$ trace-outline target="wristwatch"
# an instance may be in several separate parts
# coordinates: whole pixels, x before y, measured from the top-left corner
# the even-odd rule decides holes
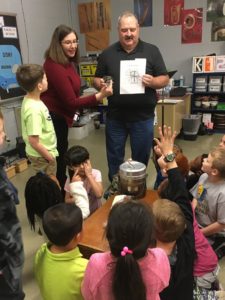
[[[175,153],[167,153],[169,154],[165,155],[164,160],[166,163],[171,162],[173,162],[176,156]]]

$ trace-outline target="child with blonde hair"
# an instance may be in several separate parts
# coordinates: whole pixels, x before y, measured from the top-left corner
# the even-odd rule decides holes
[[[200,177],[197,183],[190,191],[193,197],[193,202],[196,207],[195,209],[196,217],[198,223],[201,228],[202,233],[206,236],[216,253],[219,259],[225,255],[225,149],[220,146],[211,151],[208,155],[208,157],[203,160],[202,167],[202,171],[204,172]]]

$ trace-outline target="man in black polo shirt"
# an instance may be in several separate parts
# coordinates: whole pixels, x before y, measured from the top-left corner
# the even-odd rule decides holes
[[[130,12],[125,12],[119,17],[118,24],[119,41],[113,44],[102,52],[99,59],[94,81],[95,87],[99,89],[103,83],[103,76],[111,76],[113,81],[113,95],[108,98],[109,101],[106,122],[106,144],[109,173],[109,178],[111,181],[113,176],[117,173],[120,165],[124,160],[126,140],[129,134],[132,154],[132,159],[143,163],[147,166],[150,154],[153,136],[153,132],[154,110],[157,102],[156,89],[160,89],[168,84],[169,79],[163,59],[157,47],[139,39],[139,25],[136,17]],[[124,89],[121,88],[124,83],[121,79],[121,64],[125,61],[134,62],[136,65],[144,61],[145,67],[145,72],[139,75],[137,70],[126,75],[131,87],[132,81],[139,80],[140,84],[144,92],[130,88],[130,90],[124,93]],[[141,59],[139,62],[135,59]]]

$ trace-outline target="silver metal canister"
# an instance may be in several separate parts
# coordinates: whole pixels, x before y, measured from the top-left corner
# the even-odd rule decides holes
[[[119,190],[120,194],[123,194],[135,196],[135,198],[143,198],[146,192],[146,167],[143,163],[135,161],[134,161],[130,159],[120,165],[119,172]]]

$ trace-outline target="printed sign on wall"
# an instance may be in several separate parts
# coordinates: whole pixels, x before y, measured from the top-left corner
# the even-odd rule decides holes
[[[24,94],[24,93],[19,86],[16,80],[16,71],[18,66],[22,63],[20,47],[16,19],[16,15],[0,15],[0,96],[2,101],[6,99],[16,97]]]
[[[193,73],[198,73],[217,72],[225,72],[225,56],[203,56],[199,57],[193,57],[192,72]]]

